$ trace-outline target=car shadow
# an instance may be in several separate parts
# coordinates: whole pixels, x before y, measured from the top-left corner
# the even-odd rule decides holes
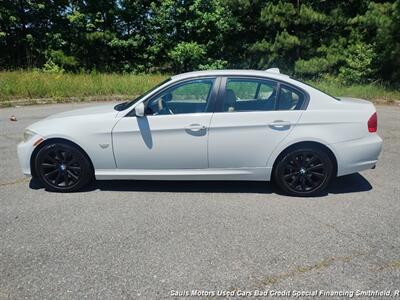
[[[164,192],[187,193],[243,193],[266,194],[274,193],[283,195],[281,191],[273,184],[269,182],[251,181],[154,181],[132,180],[105,180],[93,182],[90,186],[79,192],[90,192],[95,190],[108,191],[143,192]],[[341,194],[370,191],[372,188],[371,184],[361,174],[357,173],[340,177],[333,180],[325,192],[316,197],[325,196],[329,194]],[[39,189],[43,188],[36,179],[31,179],[30,186],[31,189]]]
[[[335,178],[328,187],[327,192],[333,194],[342,194],[358,192],[363,192],[367,191],[372,190],[372,186],[367,179],[358,173],[354,174],[347,175]]]

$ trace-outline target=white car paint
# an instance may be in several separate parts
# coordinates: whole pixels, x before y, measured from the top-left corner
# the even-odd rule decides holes
[[[268,178],[266,171],[266,164],[270,155],[280,143],[295,127],[303,111],[297,110],[292,111],[269,111],[268,113],[260,111],[231,113],[227,112],[214,114],[211,122],[209,134],[209,163],[210,167],[215,169],[244,168],[248,169],[249,173],[246,178],[254,180],[259,180]],[[288,125],[283,124],[280,120],[287,122]]]
[[[162,115],[148,116],[144,118],[130,117],[120,119],[115,126],[113,130],[113,144],[115,157],[118,169],[127,169],[138,170],[145,169],[161,170],[170,169],[203,169],[208,168],[208,157],[207,153],[208,137],[208,132],[207,130],[213,113],[194,113],[190,114]]]
[[[128,109],[118,112],[110,105],[82,109],[54,115],[31,125],[27,129],[35,133],[31,138],[18,144],[18,156],[24,174],[31,175],[30,162],[36,141],[43,139],[62,138],[73,142],[81,147],[88,155],[94,167],[96,179],[154,179],[177,180],[270,180],[273,166],[280,153],[292,144],[305,141],[315,141],[328,147],[337,159],[337,176],[349,174],[371,168],[376,164],[382,145],[382,140],[377,133],[369,133],[366,122],[375,111],[373,104],[365,100],[345,99],[339,101],[309,86],[284,75],[273,72],[244,70],[222,70],[194,72],[173,76],[170,81],[159,87]],[[205,76],[253,76],[287,83],[300,88],[309,94],[309,102],[306,110],[280,111],[254,111],[248,112],[198,113],[136,117],[127,115],[135,106],[152,97],[167,86],[189,78],[195,78]]]

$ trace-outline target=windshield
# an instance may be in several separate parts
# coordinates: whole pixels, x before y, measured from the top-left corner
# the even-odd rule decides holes
[[[128,101],[118,104],[113,108],[118,111],[122,111],[130,107],[135,103],[142,99],[149,94],[162,85],[171,80],[171,78],[167,78],[167,79],[161,82],[143,94],[132,100]]]

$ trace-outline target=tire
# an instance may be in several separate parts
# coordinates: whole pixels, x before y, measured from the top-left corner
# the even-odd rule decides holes
[[[322,150],[316,147],[301,147],[292,150],[284,154],[274,169],[273,178],[275,182],[281,189],[284,193],[293,196],[298,196],[302,197],[307,196],[315,196],[321,194],[327,187],[331,180],[333,173],[333,164],[332,160],[328,154]]]
[[[57,192],[73,192],[81,189],[94,179],[92,166],[88,158],[81,150],[74,146],[67,143],[57,142],[43,146],[39,151],[35,159],[35,170],[37,177],[46,189]]]

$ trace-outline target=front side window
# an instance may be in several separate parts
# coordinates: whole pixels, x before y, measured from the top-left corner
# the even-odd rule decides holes
[[[222,110],[226,112],[255,111],[266,111],[275,110],[277,89],[277,85],[274,81],[251,79],[240,79],[228,78],[223,98],[223,106]]]
[[[199,80],[194,80],[183,83],[170,88],[163,92],[155,98],[149,100],[146,107],[146,114],[151,115],[179,114],[192,113],[197,113],[206,112],[210,101],[211,93],[215,79],[197,79]]]
[[[167,79],[161,82],[152,88],[141,95],[130,101],[128,101],[118,104],[114,107],[115,110],[120,111],[124,110],[130,107],[148,95],[156,89],[162,85],[166,83],[171,80],[171,78],[167,78]]]

